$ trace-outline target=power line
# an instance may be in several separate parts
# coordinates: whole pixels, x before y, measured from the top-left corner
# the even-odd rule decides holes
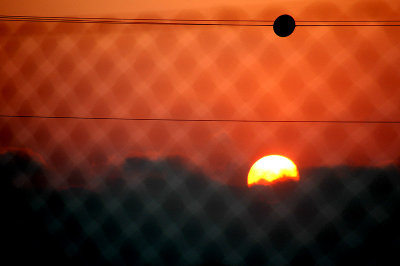
[[[166,18],[126,18],[104,17],[70,17],[48,16],[18,16],[4,15],[0,15],[0,18],[29,19],[47,19],[51,20],[52,19],[56,20],[56,19],[79,20],[107,20],[138,21],[192,21],[196,22],[199,21],[208,22],[212,21],[217,22],[274,22],[274,20],[247,19],[243,20],[244,19],[188,19]],[[355,23],[359,22],[366,23],[400,23],[400,20],[295,20],[298,22],[315,22],[332,23],[336,22],[345,23]]]
[[[51,17],[29,16],[12,16],[0,15],[0,21],[13,21],[36,22],[46,22],[69,23],[83,23],[106,24],[115,24],[158,25],[171,25],[194,26],[257,26],[262,27],[273,26],[273,20],[251,20],[207,19],[166,19],[156,18],[154,19],[146,18],[126,19],[120,18],[80,17]],[[396,20],[381,20],[377,21],[359,20],[351,21],[347,20],[343,21],[337,20],[296,20],[297,27],[308,26],[355,26],[359,27],[366,26],[400,26],[400,21]]]
[[[127,19],[105,18],[90,18],[68,17],[39,17],[17,16],[0,16],[0,21],[12,21],[35,22],[47,22],[70,23],[82,23],[105,24],[131,24],[142,25],[172,25],[195,26],[271,26],[274,24],[264,24],[267,23],[271,23],[274,21],[258,21],[244,20],[240,21],[236,20],[197,20],[163,19]],[[263,22],[263,24],[243,24],[243,22]],[[242,22],[240,23],[232,23],[234,22]]]
[[[16,118],[49,119],[63,119],[86,120],[102,120],[137,121],[149,121],[172,122],[220,122],[224,123],[228,122],[237,123],[324,123],[347,124],[400,124],[400,121],[383,121],[377,120],[373,121],[363,120],[259,120],[237,119],[189,119],[167,118],[141,118],[119,117],[96,117],[74,116],[54,116],[32,115],[0,115],[0,118]]]
[[[253,20],[249,19],[245,20],[229,19],[187,19],[165,18],[123,18],[101,17],[56,17],[28,16],[12,16],[0,15],[0,18],[21,19],[34,19],[55,20],[59,19],[72,20],[88,20],[111,21],[170,21],[191,22],[189,21],[198,22],[233,22],[237,21],[244,22],[274,22],[274,20]]]
[[[325,26],[340,27],[378,27],[387,27],[385,26],[392,27],[396,27],[400,26],[400,24],[306,24],[302,25],[296,25],[296,27],[301,27],[303,26],[308,27],[312,27],[316,26],[318,27],[322,26],[327,27]]]

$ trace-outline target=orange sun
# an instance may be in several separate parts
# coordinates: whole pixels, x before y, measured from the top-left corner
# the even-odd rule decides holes
[[[262,158],[255,162],[251,168],[248,175],[248,186],[250,187],[254,185],[268,185],[272,184],[277,181],[283,181],[288,180],[299,181],[299,174],[296,165],[289,159],[283,156],[279,155],[270,155]]]

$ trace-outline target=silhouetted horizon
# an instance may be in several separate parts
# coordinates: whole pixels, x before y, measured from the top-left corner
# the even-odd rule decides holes
[[[7,225],[3,229],[10,244],[6,251],[9,256],[15,256],[17,262],[35,262],[115,265],[156,263],[182,265],[218,263],[222,265],[240,264],[255,265],[270,263],[319,264],[327,260],[339,264],[348,262],[389,264],[396,255],[395,250],[399,243],[398,229],[400,200],[400,173],[396,167],[376,168],[344,167],[332,168],[320,167],[303,174],[300,182],[281,183],[281,187],[256,186],[251,188],[226,185],[214,181],[177,158],[151,160],[143,158],[127,158],[120,173],[126,174],[130,177],[141,176],[142,180],[133,184],[126,183],[121,175],[112,176],[97,190],[74,186],[60,190],[32,182],[27,186],[15,186],[12,180],[22,175],[29,180],[29,175],[36,180],[38,175],[46,173],[45,167],[32,158],[19,152],[10,157],[10,153],[0,155],[0,168],[2,175],[2,193]]]

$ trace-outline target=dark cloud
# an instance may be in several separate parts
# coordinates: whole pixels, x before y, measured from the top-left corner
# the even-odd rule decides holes
[[[375,168],[360,168],[346,166],[331,168],[315,168],[302,171],[300,183],[284,182],[275,187],[256,186],[250,189],[243,187],[224,185],[213,181],[197,169],[180,158],[162,158],[155,160],[139,157],[126,158],[122,166],[112,166],[99,178],[104,180],[102,189],[92,190],[86,188],[89,179],[76,169],[69,178],[70,189],[58,190],[49,188],[37,190],[15,188],[14,192],[19,193],[5,213],[7,224],[5,238],[10,244],[6,253],[16,258],[17,262],[37,262],[59,264],[133,265],[154,264],[192,265],[205,264],[236,265],[293,264],[334,264],[355,263],[384,265],[392,262],[400,242],[398,225],[400,221],[400,175],[397,167]],[[3,180],[12,180],[21,174],[32,177],[46,172],[42,164],[25,152],[7,152],[0,155]]]

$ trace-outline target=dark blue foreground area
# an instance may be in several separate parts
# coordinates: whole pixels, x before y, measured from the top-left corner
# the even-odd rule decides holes
[[[314,265],[350,264],[365,265],[389,265],[395,263],[400,245],[400,175],[397,167],[377,168],[355,168],[343,167],[310,169],[302,173],[302,181],[298,184],[286,183],[274,188],[256,188],[252,189],[232,187],[215,183],[203,175],[188,171],[175,172],[167,171],[168,175],[156,175],[150,174],[133,185],[121,180],[113,180],[97,191],[80,188],[61,190],[34,187],[26,188],[16,187],[13,182],[16,174],[34,168],[13,169],[8,161],[1,164],[2,192],[2,221],[3,260],[11,260],[13,265],[20,265],[50,263],[54,265],[200,265],[209,264],[232,265]]]

